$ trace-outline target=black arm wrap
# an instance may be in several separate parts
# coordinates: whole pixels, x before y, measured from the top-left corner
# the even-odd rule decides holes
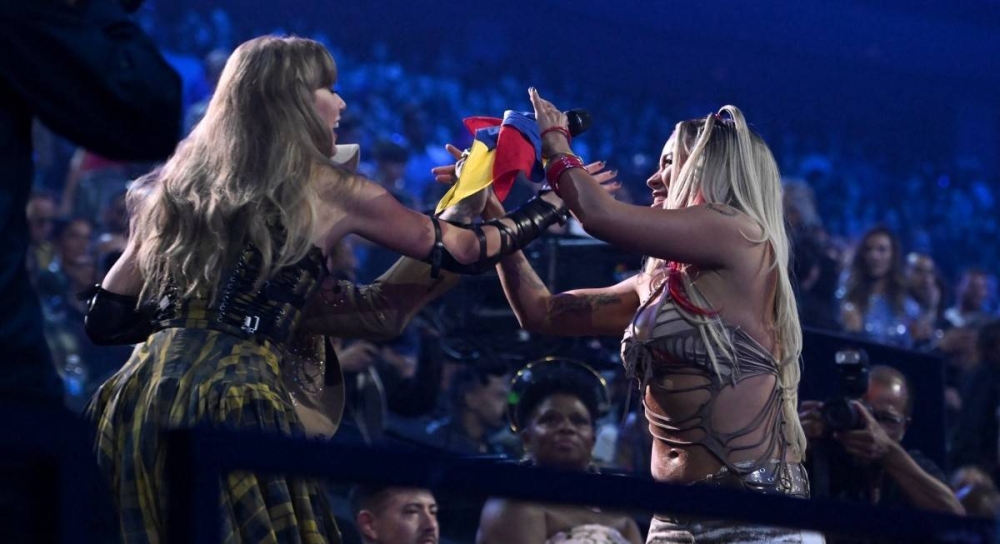
[[[138,297],[116,294],[105,290],[98,285],[84,294],[89,296],[84,324],[87,335],[97,345],[120,345],[144,342],[153,331],[152,320],[147,313],[136,309]]]
[[[508,255],[523,248],[539,236],[550,226],[556,223],[562,224],[568,217],[569,213],[565,207],[558,208],[536,196],[516,210],[506,215],[504,218],[515,223],[512,227],[502,223],[500,219],[488,220],[481,225],[466,225],[450,223],[460,228],[472,229],[476,234],[480,245],[480,258],[476,263],[464,264],[456,260],[442,243],[441,230],[438,217],[431,217],[435,230],[435,244],[427,260],[432,266],[431,276],[436,278],[441,268],[453,272],[463,274],[480,274],[491,269],[501,260]],[[487,257],[486,238],[482,226],[492,226],[500,232],[501,251],[492,256]]]

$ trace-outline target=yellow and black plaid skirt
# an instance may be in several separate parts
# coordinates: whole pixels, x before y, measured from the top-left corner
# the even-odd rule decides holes
[[[91,402],[88,413],[97,427],[96,447],[99,465],[110,479],[119,512],[123,542],[163,542],[168,526],[164,475],[165,447],[162,430],[207,424],[238,430],[258,430],[300,436],[304,433],[279,373],[279,355],[273,347],[216,331],[203,329],[173,328],[158,331],[138,346],[125,366],[102,386]],[[236,471],[221,480],[221,543],[253,542],[308,543],[340,542],[339,533],[319,482],[309,480]]]

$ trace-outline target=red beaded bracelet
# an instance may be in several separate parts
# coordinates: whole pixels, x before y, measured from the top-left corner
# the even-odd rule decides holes
[[[540,138],[544,138],[545,135],[550,132],[557,131],[563,134],[567,140],[567,143],[571,145],[572,141],[572,137],[568,129],[564,127],[560,126],[553,126],[548,128],[541,132]]]
[[[548,163],[546,170],[546,178],[549,184],[557,195],[561,195],[559,188],[559,180],[563,173],[574,168],[584,168],[583,162],[578,156],[568,154],[559,156]]]

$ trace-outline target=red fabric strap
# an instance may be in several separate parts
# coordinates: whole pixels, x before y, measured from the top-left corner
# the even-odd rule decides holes
[[[574,168],[584,168],[583,161],[578,157],[574,155],[561,155],[549,162],[546,169],[546,178],[549,184],[556,193],[561,196],[559,185],[559,178],[567,171]]]

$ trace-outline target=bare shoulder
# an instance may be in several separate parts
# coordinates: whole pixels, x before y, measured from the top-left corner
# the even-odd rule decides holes
[[[747,227],[753,227],[756,231],[760,228],[758,222],[744,212],[736,208],[726,204],[716,203],[709,203],[698,207],[710,212],[716,216],[732,222],[737,227],[743,229]]]
[[[497,544],[511,542],[543,542],[547,536],[544,510],[533,504],[499,498],[494,498],[487,501],[483,508],[476,540],[477,544]]]
[[[316,199],[313,203],[317,221],[317,228],[315,244],[330,248],[341,238],[352,230],[351,216],[353,212],[357,211],[366,191],[380,188],[363,177],[347,170],[326,165],[319,165],[312,171],[312,181],[315,185]]]
[[[718,203],[709,203],[697,207],[704,218],[713,225],[711,230],[734,244],[731,249],[748,249],[755,252],[763,250],[766,244],[760,244],[765,238],[765,233],[763,225],[746,213],[730,205]]]
[[[736,217],[742,213],[732,207],[728,205],[717,203],[707,203],[704,207],[712,211],[724,216],[729,217]]]
[[[535,504],[503,498],[490,498],[486,502],[483,508],[481,522],[486,523],[487,521],[494,522],[504,521],[504,523],[517,520],[525,521],[537,518],[544,519],[544,510],[540,508]]]
[[[345,169],[327,165],[317,165],[313,171],[313,180],[316,185],[316,191],[323,202],[338,206],[342,206],[346,203],[361,196],[364,191],[379,187],[368,180],[362,175]]]

